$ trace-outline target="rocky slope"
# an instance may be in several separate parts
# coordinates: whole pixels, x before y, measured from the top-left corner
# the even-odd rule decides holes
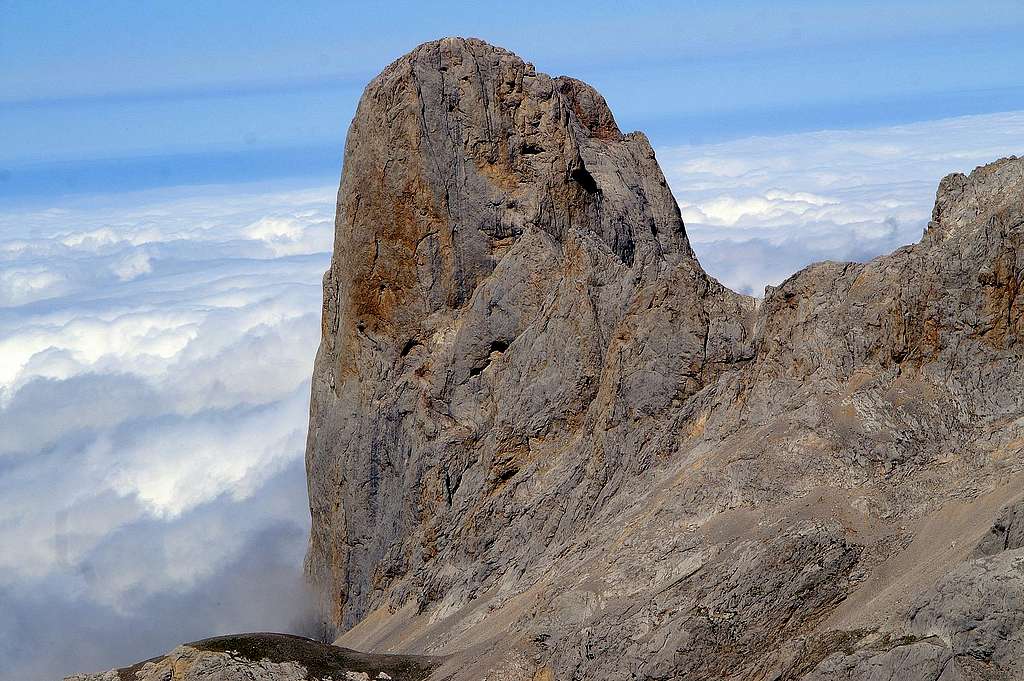
[[[334,261],[324,280],[323,340],[316,362],[307,457],[313,526],[307,568],[345,645],[366,649],[453,654],[436,678],[577,679],[1015,678],[1024,671],[1019,617],[1024,570],[1017,513],[1024,432],[1020,332],[1024,161],[1009,158],[941,182],[932,221],[921,242],[865,264],[824,262],[804,269],[758,300],[735,294],[704,273],[689,246],[679,211],[644,135],[621,132],[600,94],[578,80],[548,77],[508,52],[475,40],[447,39],[421,46],[386,69],[366,90],[349,132],[338,204]]]
[[[83,674],[67,677],[66,681],[422,681],[441,663],[442,658],[406,655],[372,655],[321,643],[297,636],[268,633],[255,633],[212,638],[182,645],[165,655],[124,668],[98,674]]]
[[[504,49],[451,37],[421,46],[393,64],[367,87],[349,132],[338,200],[334,260],[324,279],[323,337],[314,372],[307,461],[312,530],[306,570],[344,647],[381,652],[444,655],[431,679],[731,679],[735,680],[1010,679],[1024,676],[1024,388],[1021,357],[1024,208],[1024,160],[1011,158],[941,181],[932,219],[921,242],[867,263],[815,263],[756,300],[727,290],[703,271],[689,245],[678,209],[644,134],[621,132],[601,95],[579,80],[548,77]]]

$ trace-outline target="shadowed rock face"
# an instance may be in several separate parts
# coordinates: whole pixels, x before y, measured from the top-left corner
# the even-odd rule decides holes
[[[579,80],[546,77],[511,53],[478,41],[453,38],[423,45],[390,66],[367,88],[350,129],[338,202],[334,259],[324,278],[323,338],[314,370],[307,462],[313,528],[306,569],[343,644],[363,649],[452,654],[435,678],[570,679],[629,678],[755,679],[1012,678],[1024,672],[1019,624],[1024,562],[1017,511],[1024,443],[1021,347],[1024,196],[1024,161],[1011,158],[941,181],[932,220],[921,242],[867,263],[815,263],[756,300],[730,291],[704,273],[689,246],[678,208],[643,134],[622,134],[601,95]]]

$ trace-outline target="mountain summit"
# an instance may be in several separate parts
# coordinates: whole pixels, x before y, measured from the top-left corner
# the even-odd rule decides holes
[[[1015,532],[999,511],[1019,497],[1024,426],[1021,358],[1024,162],[1013,158],[943,180],[923,242],[865,264],[828,262],[807,267],[757,301],[728,290],[703,272],[689,246],[680,213],[645,136],[620,131],[602,96],[580,80],[547,77],[511,53],[476,40],[449,38],[421,46],[386,69],[364,93],[348,137],[337,212],[335,258],[324,280],[323,341],[316,361],[307,457],[313,524],[307,568],[345,645],[366,649],[456,654],[448,666],[456,678],[557,678],[869,678],[880,667],[906,679],[1024,671],[1019,611],[1024,555],[996,537]]]

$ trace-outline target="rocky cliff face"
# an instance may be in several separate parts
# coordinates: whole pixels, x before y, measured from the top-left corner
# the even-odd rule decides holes
[[[645,136],[621,134],[600,94],[577,80],[548,78],[509,53],[476,41],[449,40],[426,45],[389,67],[366,91],[349,134],[338,212],[334,263],[325,277],[324,341],[317,359],[308,458],[315,522],[309,563],[311,574],[331,593],[334,620],[346,627],[362,617],[382,589],[453,548],[453,520],[474,535],[458,552],[460,565],[479,564],[484,554],[504,551],[490,527],[540,512],[555,533],[578,531],[555,517],[596,506],[595,490],[579,486],[577,478],[610,474],[625,461],[617,455],[606,473],[547,469],[564,459],[605,468],[582,450],[632,447],[611,434],[605,444],[592,443],[587,431],[618,429],[637,407],[651,426],[673,401],[684,401],[725,368],[748,357],[755,303],[725,289],[704,274],[689,248],[679,213]],[[537,485],[534,511],[507,498],[528,477]],[[643,375],[627,375],[636,359],[643,362]],[[537,517],[515,521],[526,533]],[[447,592],[447,577],[430,587]],[[479,566],[481,581],[496,570]]]
[[[932,220],[921,242],[865,264],[824,262],[807,268],[757,300],[727,290],[702,270],[689,246],[680,213],[644,135],[621,132],[601,95],[579,80],[548,77],[507,51],[473,40],[451,38],[423,45],[387,68],[366,90],[349,132],[338,202],[334,260],[324,279],[323,339],[315,367],[307,457],[313,528],[306,568],[345,644],[362,649],[452,654],[436,678],[567,679],[997,679],[1024,675],[1024,564],[1020,520],[1024,425],[1021,352],[1024,197],[1024,160],[1009,158],[941,182]]]

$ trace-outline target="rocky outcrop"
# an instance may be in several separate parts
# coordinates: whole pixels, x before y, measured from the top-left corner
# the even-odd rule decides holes
[[[83,674],[67,677],[66,681],[423,681],[439,664],[441,659],[418,656],[388,655],[372,655],[325,644],[301,637],[282,634],[255,633],[217,637],[179,646],[168,654],[127,667],[98,674]]]
[[[548,78],[509,53],[475,41],[450,40],[426,45],[391,66],[366,91],[349,134],[338,210],[335,261],[325,277],[324,341],[317,359],[308,460],[315,519],[309,571],[331,593],[335,620],[347,626],[366,613],[376,585],[415,569],[448,543],[447,519],[477,517],[481,529],[526,472],[550,457],[540,455],[583,429],[616,428],[635,404],[649,422],[667,407],[699,391],[709,378],[749,354],[754,303],[721,287],[702,272],[689,247],[678,210],[647,141],[641,134],[621,135],[601,96],[579,81]],[[401,547],[411,529],[434,524],[434,541]],[[611,376],[629,369],[633,354],[647,359],[643,375]],[[563,491],[590,506],[583,489]],[[501,547],[470,547],[464,558]],[[587,413],[596,400],[605,413]]]
[[[1003,551],[1024,548],[1024,499],[1003,508],[988,534],[984,537],[975,550],[975,556],[984,556],[996,554]]]
[[[921,242],[867,263],[815,263],[757,299],[735,294],[704,273],[690,248],[678,209],[645,136],[621,132],[602,97],[584,82],[545,76],[513,54],[478,41],[452,38],[423,45],[390,66],[367,87],[349,132],[338,202],[334,259],[324,278],[323,338],[314,371],[307,462],[313,528],[306,569],[343,644],[366,650],[451,654],[435,678],[570,679],[626,678],[667,679],[916,678],[991,678],[1017,672],[1020,582],[1016,515],[999,514],[1020,490],[1024,432],[1021,348],[1024,197],[1024,160],[1011,158],[941,181],[933,217]]]
[[[1010,551],[991,558],[973,561],[957,566],[914,600],[904,615],[889,623],[889,627],[905,633],[895,642],[890,635],[872,634],[825,659],[804,678],[808,681],[843,679],[891,679],[953,680],[968,679],[1009,681],[1024,676],[1024,551]]]

